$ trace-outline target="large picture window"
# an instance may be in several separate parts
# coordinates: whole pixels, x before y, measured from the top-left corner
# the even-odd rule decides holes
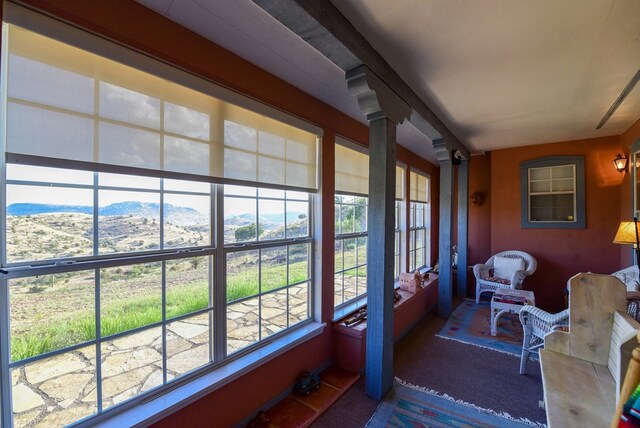
[[[0,356],[3,423],[16,426],[66,425],[142,401],[145,394],[166,389],[242,357],[311,321],[313,286],[312,206],[317,184],[317,135],[208,95],[21,28],[5,24],[9,49],[1,68],[8,86],[0,109],[6,123],[0,142],[0,225],[2,229],[0,286],[2,310],[9,322],[2,322]]]

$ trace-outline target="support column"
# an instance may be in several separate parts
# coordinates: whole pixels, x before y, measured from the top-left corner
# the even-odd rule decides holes
[[[453,201],[452,194],[454,179],[454,170],[450,152],[445,140],[436,140],[432,142],[439,162],[440,169],[439,212],[439,248],[438,252],[439,266],[438,291],[438,315],[444,318],[448,318],[452,310],[452,276],[451,255],[453,224]]]
[[[468,174],[469,160],[462,160],[458,167],[457,188],[458,199],[457,224],[457,248],[458,252],[457,265],[457,288],[456,292],[458,297],[463,298],[467,298],[467,276],[468,254],[468,224],[469,202],[469,191]]]
[[[394,263],[395,195],[396,141],[396,124],[405,120],[411,113],[411,108],[365,66],[361,66],[347,73],[346,77],[350,92],[357,97],[360,107],[366,114],[370,124],[369,137],[369,160],[370,164],[368,220],[367,271],[367,322],[366,345],[366,394],[380,402],[392,388],[394,378],[393,371],[393,302]]]

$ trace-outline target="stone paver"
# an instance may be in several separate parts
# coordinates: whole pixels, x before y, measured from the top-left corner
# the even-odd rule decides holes
[[[128,371],[109,378],[104,379],[102,383],[103,389],[103,396],[107,398],[113,397],[120,394],[125,391],[141,386],[147,378],[154,370],[150,367],[146,366],[133,370]]]
[[[77,371],[86,367],[86,364],[78,357],[70,353],[65,353],[36,363],[28,364],[24,370],[29,383],[36,384],[61,375]]]
[[[110,344],[120,349],[127,349],[136,348],[142,346],[151,346],[155,340],[161,337],[162,331],[160,328],[156,328],[144,331],[135,334],[111,341]]]
[[[34,420],[40,416],[41,410],[37,410],[33,411],[30,411],[14,414],[14,426],[18,427],[22,427],[29,426]]]
[[[19,384],[14,387],[12,391],[13,399],[13,406],[14,412],[18,413],[33,409],[44,404],[45,403],[41,396],[33,391],[24,384]]]
[[[176,334],[186,339],[190,339],[200,334],[209,330],[209,327],[197,324],[192,324],[180,321],[176,322],[172,322],[167,328]]]
[[[77,398],[81,395],[85,388],[94,377],[96,375],[89,373],[75,373],[64,375],[44,382],[39,386],[40,390],[56,401],[68,401],[68,404],[61,407],[67,407]]]
[[[170,370],[179,374],[183,374],[196,368],[203,366],[209,362],[209,351],[208,346],[202,345],[180,353],[172,357],[167,360],[167,368]]]
[[[38,428],[47,428],[64,426],[90,415],[96,412],[96,406],[76,406],[64,410],[54,411],[47,414],[40,422],[34,426]]]
[[[12,376],[12,386],[13,386],[17,385],[19,381],[20,371],[19,369],[14,369],[11,374]]]
[[[162,355],[154,349],[150,347],[147,347],[129,352],[111,355],[106,357],[102,365],[102,371],[103,377],[107,378],[111,376],[129,371],[136,368],[146,366],[154,362],[162,360]]]

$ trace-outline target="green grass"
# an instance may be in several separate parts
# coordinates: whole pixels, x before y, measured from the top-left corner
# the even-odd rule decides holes
[[[95,328],[94,313],[90,310],[70,317],[50,320],[49,324],[30,329],[29,331],[13,334],[11,340],[11,353],[12,361],[17,361],[76,344],[95,339]],[[161,298],[159,294],[130,298],[105,305],[101,308],[101,333],[103,337],[122,332],[161,321]],[[200,281],[186,286],[176,287],[167,291],[166,299],[167,303],[166,312],[168,319],[209,307],[209,294],[206,281]],[[227,302],[258,294],[258,281],[254,269],[240,269],[238,273],[228,276],[227,293]],[[284,286],[286,277],[286,264],[271,266],[263,266],[263,292]],[[300,262],[289,265],[290,284],[308,279],[308,267],[306,262]]]
[[[236,272],[227,274],[227,302],[258,294],[259,287],[256,269],[240,269]],[[268,266],[263,265],[262,272],[262,292],[273,290],[284,286],[286,279],[286,264]],[[289,283],[294,284],[308,279],[308,266],[307,262],[297,262],[289,265]]]
[[[17,361],[78,343],[95,339],[95,325],[93,312],[87,311],[71,318],[54,320],[48,325],[32,329],[27,332],[12,335],[11,347],[12,361]],[[115,302],[104,307],[101,311],[101,328],[102,336],[107,336],[157,322],[161,320],[161,301],[159,296],[142,296],[134,299],[130,298],[125,301]],[[208,289],[201,284],[192,285],[169,291],[167,295],[167,317],[171,318],[208,307]]]

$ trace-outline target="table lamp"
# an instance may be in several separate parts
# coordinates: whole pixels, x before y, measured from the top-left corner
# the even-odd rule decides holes
[[[613,243],[622,244],[632,244],[634,245],[636,260],[636,266],[640,267],[640,240],[638,234],[638,230],[637,219],[635,216],[633,221],[623,221],[621,222],[614,238]]]

